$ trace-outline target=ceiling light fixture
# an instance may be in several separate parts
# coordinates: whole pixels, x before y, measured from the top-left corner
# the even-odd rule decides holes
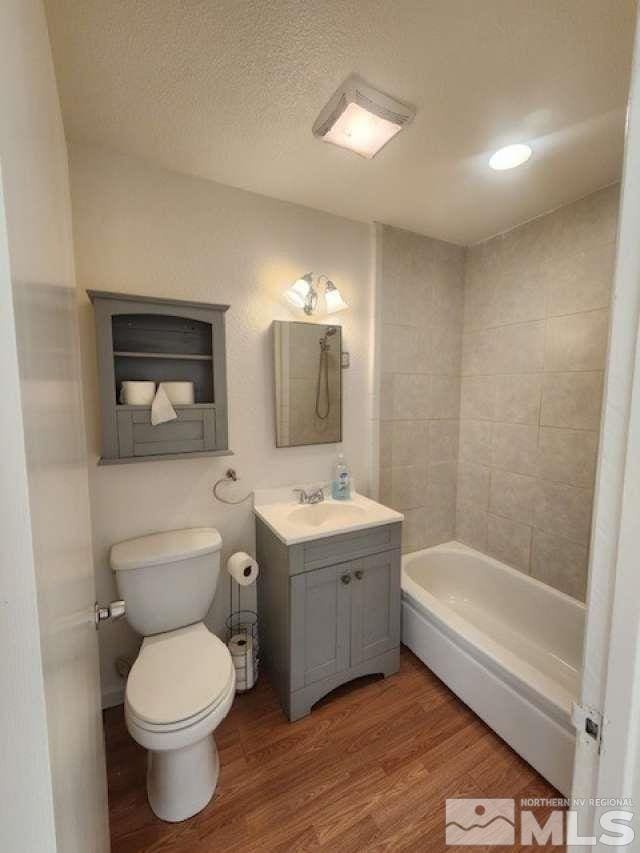
[[[332,314],[349,308],[336,285],[323,274],[317,276],[314,283],[313,273],[307,273],[301,277],[286,291],[285,295],[289,303],[309,316],[313,315],[318,310],[319,302],[319,290],[324,279],[324,301],[325,313]]]
[[[530,146],[526,144],[519,143],[506,146],[496,151],[489,160],[489,164],[492,169],[499,171],[511,169],[523,164],[528,161],[532,154],[532,150]]]
[[[313,126],[313,134],[325,141],[350,150],[368,159],[372,158],[415,116],[415,110],[408,106],[377,91],[353,74],[338,88],[328,103],[320,113]]]

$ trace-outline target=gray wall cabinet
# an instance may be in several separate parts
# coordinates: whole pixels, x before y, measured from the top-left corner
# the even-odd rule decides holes
[[[101,410],[102,450],[101,464],[108,464],[205,455],[228,455],[225,320],[227,306],[95,291],[88,291],[95,313]],[[194,383],[195,403],[191,405],[175,405],[177,420],[153,426],[150,419],[150,407],[123,405],[119,401],[121,383],[126,380],[173,381],[190,381]]]
[[[399,666],[400,618],[401,524],[393,524],[286,547],[260,519],[256,519],[257,559],[261,566],[258,587],[262,662],[269,673],[288,717],[293,721],[309,713],[313,704],[341,684],[366,674],[381,673],[387,676],[397,671]]]

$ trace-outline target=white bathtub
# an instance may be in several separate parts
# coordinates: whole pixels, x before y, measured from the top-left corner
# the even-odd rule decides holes
[[[563,794],[570,795],[575,736],[571,721],[571,703],[578,697],[585,608],[581,603],[483,554],[454,542],[403,556],[402,581],[403,614],[402,641],[478,715]]]

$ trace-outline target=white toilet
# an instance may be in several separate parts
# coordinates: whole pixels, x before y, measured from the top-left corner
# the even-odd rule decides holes
[[[127,680],[125,699],[125,715],[129,732],[136,741],[148,750],[147,787],[149,803],[155,814],[165,821],[177,822],[194,815],[206,806],[215,791],[219,773],[219,760],[212,733],[229,711],[235,694],[235,671],[230,654],[224,643],[209,631],[203,622],[215,595],[220,569],[221,536],[214,528],[198,528],[164,532],[122,542],[111,547],[111,560],[120,596],[125,600],[127,620],[145,639]]]

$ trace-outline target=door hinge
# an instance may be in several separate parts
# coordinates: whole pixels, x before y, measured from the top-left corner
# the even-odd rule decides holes
[[[604,719],[602,712],[592,706],[579,704],[575,702],[572,705],[572,721],[579,737],[590,739],[597,748],[599,754],[602,748],[603,724]]]

